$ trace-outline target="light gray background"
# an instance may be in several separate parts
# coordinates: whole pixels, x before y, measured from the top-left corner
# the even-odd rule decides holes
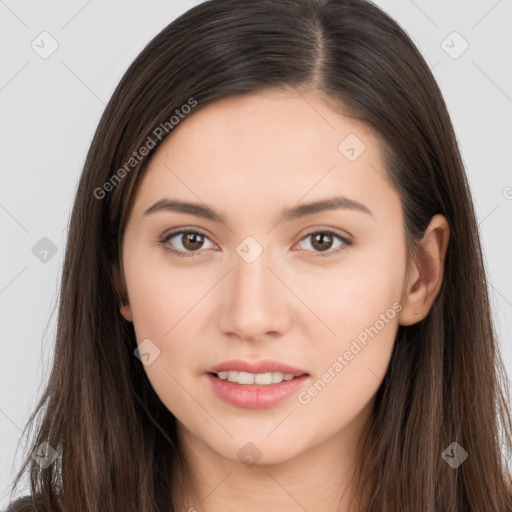
[[[0,268],[0,379],[0,506],[7,506],[6,492],[14,474],[15,450],[21,431],[39,395],[48,372],[55,327],[55,316],[50,316],[56,304],[68,219],[77,182],[90,141],[105,105],[125,70],[147,42],[177,16],[200,2],[188,0],[170,1],[30,1],[0,0],[0,110],[1,114],[0,137],[1,162],[0,215],[2,258]],[[509,378],[512,374],[512,257],[512,142],[511,138],[512,78],[509,53],[512,46],[512,1],[378,0],[377,4],[391,14],[412,37],[432,68],[446,100],[458,138],[474,196],[490,283],[493,308]],[[48,59],[42,59],[30,46],[46,30],[58,43],[58,48]],[[57,247],[56,255],[43,262],[33,254],[32,247],[44,236]],[[451,58],[462,49],[463,41],[457,36],[448,36],[456,30],[470,46],[457,58]]]

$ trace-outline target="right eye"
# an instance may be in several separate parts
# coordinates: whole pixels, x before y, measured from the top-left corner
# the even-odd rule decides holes
[[[180,230],[169,234],[163,238],[160,242],[166,250],[181,257],[189,257],[199,255],[194,253],[199,253],[205,240],[209,240],[205,234],[201,232],[193,230]],[[176,243],[170,241],[175,238],[180,241],[177,244],[182,246],[176,249]]]

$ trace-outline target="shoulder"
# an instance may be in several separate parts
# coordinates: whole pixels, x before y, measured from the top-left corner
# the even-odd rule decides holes
[[[59,512],[56,510],[49,510],[46,505],[42,497],[38,496],[34,497],[30,495],[16,499],[14,502],[10,503],[6,511],[7,512]]]

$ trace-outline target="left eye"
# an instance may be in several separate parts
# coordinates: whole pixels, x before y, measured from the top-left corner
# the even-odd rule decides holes
[[[168,235],[161,242],[165,249],[178,256],[196,256],[203,247],[205,240],[209,240],[207,236],[201,232],[190,230],[182,230]],[[310,245],[317,256],[328,256],[340,252],[344,247],[352,245],[352,242],[339,234],[331,230],[321,230],[312,232],[303,237],[299,243],[313,236],[313,243]],[[181,236],[181,247],[175,248],[175,243],[170,241],[175,238],[180,239]],[[340,243],[334,248],[337,250],[332,250],[333,242],[337,238]]]
[[[339,253],[346,246],[350,246],[352,242],[332,230],[318,230],[320,231],[311,232],[301,239],[301,242],[312,237],[313,242],[309,244],[312,247],[320,250],[314,250],[316,256],[328,256]],[[333,250],[331,251],[333,243],[333,239],[337,239],[341,242],[336,246],[337,250]]]

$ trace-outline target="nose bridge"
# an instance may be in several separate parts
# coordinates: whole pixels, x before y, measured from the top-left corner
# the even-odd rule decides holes
[[[268,257],[271,252],[266,250],[255,238],[248,236],[237,246],[233,261],[234,267],[225,289],[228,296],[222,316],[222,328],[226,331],[236,332],[240,337],[248,339],[256,338],[270,331],[277,331],[283,328],[282,321],[285,315],[284,287],[268,267],[272,267],[272,263]]]
[[[242,301],[251,302],[253,310],[258,309],[263,310],[265,305],[271,297],[270,288],[273,288],[271,281],[274,277],[268,268],[270,251],[265,249],[255,238],[249,236],[241,242],[236,249],[237,257],[234,258],[235,266],[233,275],[232,292],[235,305],[244,306]]]

